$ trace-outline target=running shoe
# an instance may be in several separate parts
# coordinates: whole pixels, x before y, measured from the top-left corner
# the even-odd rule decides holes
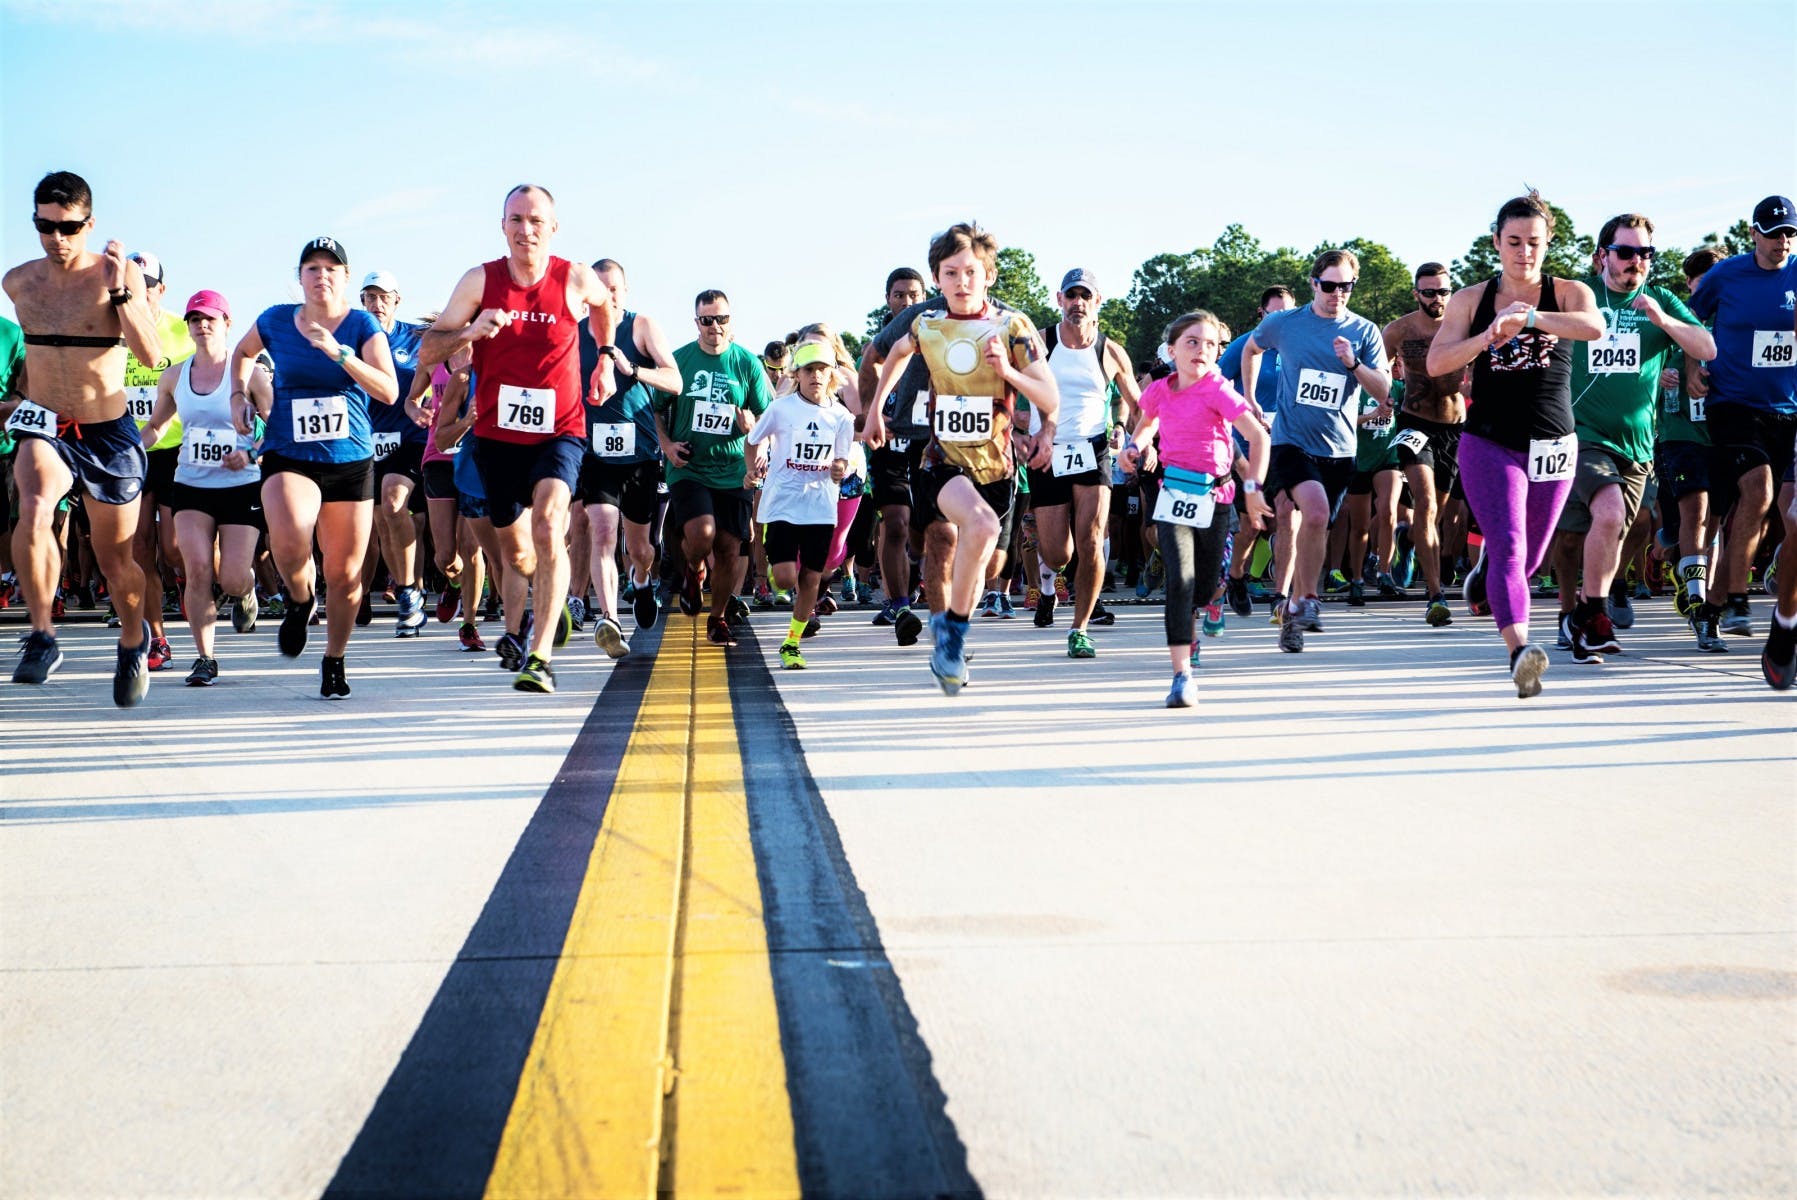
[[[1692,624],[1696,639],[1696,645],[1699,650],[1708,653],[1730,653],[1730,648],[1726,640],[1721,634],[1719,628],[1720,613],[1716,610],[1701,608],[1692,616]]]
[[[147,656],[147,669],[151,671],[159,671],[173,666],[173,652],[165,637],[152,637],[149,642],[149,648]]]
[[[1015,619],[1016,612],[1008,593],[1000,593],[1000,618],[1005,619]]]
[[[1226,626],[1226,619],[1221,605],[1214,603],[1207,606],[1203,609],[1201,628],[1202,636],[1214,638],[1219,636],[1223,633]]]
[[[371,598],[365,590],[360,603],[355,620],[355,626],[364,627],[371,624],[373,616]]]
[[[1322,632],[1323,628],[1320,618],[1320,600],[1314,596],[1308,596],[1295,602],[1297,620],[1306,632]]]
[[[796,670],[805,669],[807,665],[798,644],[794,642],[788,641],[781,644],[778,651],[780,661],[782,669]]]
[[[646,583],[635,588],[631,600],[634,620],[639,629],[650,629],[656,624],[659,608],[654,588]]]
[[[477,626],[472,622],[464,621],[460,627],[459,634],[460,645],[465,652],[484,652],[487,647],[479,634]]]
[[[1191,645],[1188,661],[1189,667],[1193,670],[1199,669],[1201,656],[1199,642],[1195,641]]]
[[[878,627],[892,626],[899,607],[895,601],[887,600],[872,619],[871,624]]]
[[[418,636],[427,619],[424,609],[422,594],[415,588],[409,586],[400,588],[396,598],[397,610],[395,630],[395,637],[402,638]]]
[[[1040,600],[1040,590],[1037,586],[1031,585],[1026,589],[1023,606],[1026,611],[1032,611],[1036,609]],[[1138,588],[1138,596],[1146,597],[1145,585]]]
[[[1569,612],[1562,612],[1559,616],[1557,631],[1556,649],[1563,650],[1572,650],[1574,646],[1573,614]]]
[[[502,635],[497,644],[496,651],[499,663],[503,670],[514,673],[522,669],[527,655],[526,644],[522,636],[507,632]]]
[[[447,623],[454,618],[461,602],[461,590],[459,585],[451,584],[445,587],[441,593],[435,609],[436,619],[441,623]]]
[[[1300,623],[1294,618],[1283,622],[1280,626],[1278,644],[1281,650],[1288,653],[1298,653],[1304,649],[1304,632]]]
[[[1146,568],[1146,579],[1150,592],[1164,583],[1164,567],[1162,557],[1158,550],[1153,550],[1150,555]]]
[[[583,632],[588,613],[584,598],[579,596],[570,596],[567,602],[567,608],[571,624],[571,632]]]
[[[701,611],[702,599],[700,581],[695,570],[689,565],[685,573],[679,599],[679,605],[683,614],[694,617]]]
[[[765,608],[772,607],[774,603],[774,593],[764,580],[756,584],[751,593],[751,601],[756,608]]]
[[[1279,593],[1273,593],[1269,598],[1271,614],[1269,624],[1277,626],[1282,624],[1286,615],[1286,597]]]
[[[815,614],[819,616],[834,615],[838,610],[838,605],[833,595],[827,590],[820,590],[814,609]]]
[[[1067,580],[1064,575],[1057,573],[1054,579],[1054,588],[1055,598],[1058,602],[1066,603],[1071,601],[1071,591]]]
[[[1050,591],[1042,591],[1033,616],[1033,624],[1040,629],[1053,626],[1058,599],[1057,593]]]
[[[1358,578],[1350,581],[1346,603],[1350,607],[1365,607],[1366,603],[1365,594],[1365,583]]]
[[[52,622],[61,622],[66,614],[65,602],[62,592],[59,588],[53,595],[52,608]]]
[[[577,627],[574,621],[571,609],[571,601],[565,601],[563,608],[557,615],[557,627],[553,643],[554,648],[559,649],[565,647],[571,639],[573,632]]]
[[[487,621],[498,620],[502,614],[502,603],[497,586],[489,585],[486,590],[485,602],[483,612],[483,619]]]
[[[1483,546],[1474,565],[1467,575],[1462,586],[1463,598],[1471,616],[1478,617],[1489,615],[1491,611],[1488,594],[1488,568]]]
[[[1752,636],[1751,612],[1748,600],[1744,597],[1730,599],[1729,609],[1722,615],[1719,626],[1722,633],[1741,636]]]
[[[204,656],[196,658],[185,682],[189,686],[209,686],[216,680],[218,673],[218,665],[215,659]]]
[[[1702,603],[1707,573],[1704,564],[1691,564],[1676,574],[1674,599],[1676,612],[1689,619]]]
[[[978,607],[975,615],[984,618],[998,618],[1002,616],[1002,607],[1000,601],[1000,593],[994,589],[985,593],[981,603]]]
[[[594,636],[595,644],[612,659],[620,659],[628,655],[630,648],[619,624],[610,616],[602,613],[596,618]]]
[[[279,593],[260,602],[260,615],[265,615],[275,618],[283,618],[287,610],[286,602]]]
[[[1451,611],[1443,596],[1438,595],[1429,600],[1425,613],[1425,621],[1429,626],[1439,628],[1451,624],[1452,620]]]
[[[1369,551],[1364,558],[1360,576],[1363,583],[1369,587],[1377,587],[1379,573],[1379,560],[1376,552]]]
[[[1377,578],[1377,587],[1381,599],[1394,600],[1404,600],[1408,598],[1405,590],[1397,584],[1390,572],[1380,574]]]
[[[1189,708],[1196,706],[1196,690],[1191,674],[1181,671],[1173,676],[1171,687],[1165,701],[1165,708]]]
[[[1625,630],[1633,627],[1635,616],[1626,583],[1619,587],[1613,587],[1610,595],[1606,600],[1606,614],[1610,622],[1615,628]]]
[[[1096,649],[1089,635],[1085,630],[1074,629],[1069,632],[1067,640],[1067,657],[1077,659],[1091,659],[1096,657]]]
[[[816,636],[821,628],[821,624],[817,615],[814,613],[807,621],[801,633],[802,638],[808,639]]]
[[[1581,626],[1575,622],[1575,652],[1581,642],[1588,653],[1595,654],[1622,654],[1622,648],[1616,640],[1612,621],[1601,609]]]
[[[1237,616],[1246,618],[1252,615],[1252,601],[1246,579],[1242,577],[1229,576],[1226,582],[1226,600]]]
[[[1100,600],[1095,605],[1090,620],[1090,624],[1107,627],[1115,625],[1116,619],[1115,614],[1106,608]]]
[[[732,647],[737,645],[737,641],[728,621],[717,617],[710,617],[707,621],[707,638],[712,644],[724,647]]]
[[[924,628],[923,622],[909,606],[903,606],[895,613],[893,623],[897,644],[902,647],[914,645],[918,640]]]
[[[846,573],[841,581],[841,588],[842,602],[846,604],[855,603],[857,598],[857,589],[854,577]]]
[[[1338,569],[1331,569],[1324,580],[1324,589],[1327,594],[1335,594],[1348,590],[1349,581],[1343,572]]]
[[[1393,575],[1400,585],[1407,587],[1414,583],[1415,575],[1415,549],[1410,537],[1410,528],[1408,524],[1401,524],[1396,527],[1395,534],[1396,553],[1393,565]]]
[[[1541,690],[1540,680],[1549,663],[1548,654],[1538,646],[1531,644],[1519,648],[1512,656],[1511,675],[1517,689],[1518,698],[1528,698],[1539,694]]]
[[[772,603],[774,607],[791,609],[793,602],[793,592],[786,590],[777,590],[772,593]]]
[[[12,682],[19,684],[42,684],[59,668],[64,659],[54,635],[33,630],[23,640],[20,659],[12,676]]]
[[[232,611],[232,625],[235,632],[242,634],[251,632],[255,629],[260,613],[260,606],[254,585],[246,594],[235,598]]]
[[[1150,589],[1145,573],[1137,582],[1135,586],[1135,593],[1138,599],[1146,599],[1150,593]],[[1026,608],[1030,606],[1026,603]]]
[[[118,707],[134,707],[144,699],[149,689],[147,666],[151,642],[151,631],[147,620],[143,625],[143,638],[138,647],[129,649],[119,645],[113,687],[113,699]]]
[[[966,628],[950,621],[945,614],[933,614],[930,624],[935,645],[930,661],[930,668],[944,694],[950,696],[956,695],[969,681],[964,653]]]
[[[555,675],[549,661],[532,653],[514,679],[513,686],[515,690],[544,694],[554,693],[556,686]]]
[[[858,584],[856,588],[856,593],[855,602],[864,606],[872,603],[872,588],[866,584]]]
[[[1762,672],[1769,686],[1781,691],[1790,689],[1797,678],[1797,630],[1782,625],[1776,617],[1772,620],[1768,638],[1761,655]]]
[[[740,596],[731,595],[726,603],[725,612],[725,619],[734,628],[748,627],[750,620],[750,609]]]

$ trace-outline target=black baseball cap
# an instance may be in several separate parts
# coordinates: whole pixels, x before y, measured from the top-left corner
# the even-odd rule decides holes
[[[319,253],[327,254],[334,258],[339,264],[347,267],[349,262],[346,248],[337,240],[328,236],[319,236],[306,243],[302,250],[299,261],[301,266],[312,257]]]
[[[1762,234],[1769,234],[1782,229],[1797,232],[1797,210],[1788,197],[1773,195],[1765,198],[1756,205],[1753,214],[1753,226]]]

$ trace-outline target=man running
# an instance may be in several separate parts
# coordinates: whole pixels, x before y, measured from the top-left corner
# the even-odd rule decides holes
[[[921,358],[913,359],[892,395],[893,411],[884,415],[884,423],[893,434],[885,445],[868,449],[870,496],[880,515],[877,552],[885,601],[871,623],[892,626],[900,646],[915,644],[923,623],[911,610],[912,554],[922,557],[921,531],[913,525],[912,481],[928,437],[927,426],[915,419],[918,396],[928,397],[929,371]],[[887,319],[879,334],[864,349],[859,368],[858,393],[870,401],[878,385],[880,367],[905,328],[904,316],[926,299],[925,278],[913,268],[901,267],[888,274],[886,285]]]
[[[164,352],[144,294],[143,272],[113,239],[97,254],[86,249],[93,222],[91,189],[80,176],[59,170],[44,177],[34,189],[34,223],[44,255],[8,270],[2,283],[14,306],[28,351],[31,399],[18,405],[6,424],[17,440],[15,476],[19,494],[18,524],[13,535],[14,563],[27,604],[31,628],[13,678],[16,683],[42,684],[63,661],[50,617],[60,562],[52,528],[57,503],[78,483],[88,492],[92,546],[121,621],[113,697],[119,707],[134,707],[147,695],[150,628],[144,617],[144,576],[132,553],[147,462],[136,424],[128,410],[124,379],[127,347],[141,362],[161,362]]]
[[[579,377],[577,324],[584,316],[601,344],[611,344],[615,321],[611,292],[586,265],[550,255],[549,243],[559,229],[553,196],[539,185],[519,184],[507,194],[501,220],[509,255],[471,269],[461,278],[442,314],[424,335],[417,365],[421,368],[445,361],[459,348],[472,345],[475,386],[472,451],[505,562],[502,583],[507,630],[497,649],[503,667],[516,672],[515,689],[551,693],[556,683],[550,663],[568,593],[569,567],[566,543],[569,507],[584,448],[586,387]],[[588,380],[593,400],[604,401],[616,388],[608,356]],[[534,625],[526,615],[527,596],[533,604]]]
[[[1046,565],[1056,573],[1066,567],[1077,549],[1078,567],[1073,583],[1074,615],[1066,646],[1069,657],[1087,659],[1097,655],[1087,629],[1102,589],[1106,560],[1104,549],[1112,476],[1110,386],[1116,384],[1126,405],[1124,421],[1127,425],[1140,398],[1131,362],[1121,346],[1105,338],[1097,325],[1102,298],[1094,274],[1077,267],[1065,275],[1055,296],[1063,318],[1046,332],[1047,366],[1056,380],[1060,401],[1048,470],[1032,471],[1030,501],[1035,517],[1038,551]],[[1033,622],[1039,627],[1051,626],[1056,600],[1052,590],[1043,590]]]
[[[930,595],[935,648],[929,665],[944,693],[953,696],[968,682],[964,643],[968,626],[1001,526],[1015,499],[1016,466],[1011,445],[1017,395],[1021,394],[1041,416],[1031,466],[1044,468],[1057,431],[1058,393],[1033,324],[1022,313],[997,311],[987,295],[997,276],[997,241],[977,224],[961,223],[936,236],[929,249],[929,267],[941,295],[912,316],[883,364],[878,386],[867,405],[866,440],[875,448],[886,440],[881,404],[915,354],[929,367],[928,417],[931,434],[913,484],[913,500],[926,530],[926,590]]]
[[[1237,532],[1227,570],[1226,595],[1231,608],[1240,616],[1247,617],[1253,610],[1246,572],[1262,532],[1252,521],[1246,521]],[[1248,397],[1265,428],[1270,430],[1272,418],[1277,411],[1280,394],[1280,359],[1277,351],[1267,350],[1262,357],[1254,395]],[[1217,365],[1226,380],[1240,391],[1242,387],[1241,365],[1244,346],[1253,333],[1252,329],[1234,338],[1219,357]],[[1263,290],[1256,308],[1256,326],[1270,314],[1293,308],[1296,302],[1292,291],[1283,284],[1274,284]],[[1237,439],[1238,456],[1245,455],[1246,445]]]
[[[414,512],[422,486],[424,449],[430,417],[413,398],[423,326],[396,319],[401,296],[397,279],[388,271],[378,269],[365,275],[360,294],[361,303],[387,334],[402,403],[370,406],[376,481],[374,524],[380,554],[384,559],[397,596],[396,637],[418,637],[426,623],[423,594],[418,585],[417,534]],[[372,579],[365,577],[364,604]],[[371,555],[368,571],[371,576],[375,562]]]
[[[1402,361],[1405,385],[1402,409],[1396,417],[1393,443],[1413,500],[1411,536],[1427,592],[1426,623],[1439,627],[1451,623],[1451,613],[1443,594],[1439,529],[1441,513],[1457,473],[1457,445],[1465,421],[1464,370],[1439,379],[1426,373],[1427,352],[1440,328],[1452,290],[1446,266],[1431,261],[1418,267],[1412,292],[1418,308],[1386,326],[1381,336],[1389,358]]]
[[[1391,379],[1378,326],[1349,311],[1348,300],[1358,278],[1359,260],[1350,250],[1329,250],[1316,257],[1310,273],[1314,295],[1310,305],[1268,315],[1244,344],[1242,358],[1243,394],[1254,395],[1262,352],[1280,350],[1280,415],[1274,424],[1268,488],[1276,503],[1275,579],[1274,614],[1281,619],[1280,648],[1292,653],[1303,650],[1303,630],[1322,630],[1316,589],[1326,553],[1329,527],[1336,515],[1354,469],[1359,390],[1364,387],[1382,406],[1388,403]]]

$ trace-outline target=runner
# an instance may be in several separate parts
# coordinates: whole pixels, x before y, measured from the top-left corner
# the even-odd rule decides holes
[[[195,351],[184,363],[162,374],[150,419],[139,432],[145,447],[154,445],[177,420],[184,432],[169,497],[185,572],[184,609],[198,655],[185,682],[191,686],[210,686],[220,674],[213,641],[217,612],[214,582],[233,600],[232,626],[239,634],[254,630],[258,614],[253,562],[262,527],[261,475],[255,446],[260,430],[245,436],[234,427],[228,376],[230,306],[219,292],[202,289],[186,301],[186,327]],[[248,388],[259,426],[272,406],[273,389],[265,372],[253,370]]]
[[[1426,588],[1425,623],[1438,627],[1451,624],[1451,612],[1444,597],[1440,534],[1442,511],[1457,476],[1457,447],[1466,416],[1463,369],[1440,379],[1429,376],[1425,369],[1429,349],[1440,326],[1452,291],[1447,268],[1436,261],[1418,267],[1412,292],[1418,308],[1386,326],[1382,334],[1387,355],[1404,363],[1405,390],[1402,409],[1397,415],[1392,440],[1412,498],[1411,540]]]
[[[1058,400],[1054,377],[1042,360],[1043,349],[1032,324],[1021,313],[1000,311],[989,301],[988,290],[997,277],[995,238],[975,224],[962,223],[936,236],[929,249],[930,270],[941,294],[910,316],[883,364],[877,388],[868,405],[866,441],[876,448],[886,441],[881,405],[915,354],[922,357],[929,368],[928,411],[930,438],[913,483],[914,516],[926,527],[926,582],[935,647],[929,666],[945,694],[954,695],[968,682],[964,645],[969,621],[1017,484],[1011,439],[1016,400],[1020,392],[1040,414],[1041,423],[1030,465],[1044,469],[1055,437]]]
[[[1252,406],[1225,380],[1215,365],[1219,348],[1218,320],[1202,309],[1178,317],[1165,331],[1164,340],[1171,349],[1177,376],[1154,381],[1140,396],[1140,413],[1130,446],[1123,451],[1126,468],[1135,469],[1140,461],[1151,470],[1158,453],[1163,469],[1156,514],[1166,572],[1165,633],[1174,676],[1165,707],[1194,707],[1197,695],[1191,672],[1199,663],[1193,609],[1209,600],[1224,563],[1235,485],[1231,476],[1235,447],[1229,431],[1232,426],[1250,446],[1246,474],[1240,484],[1249,520],[1257,523],[1269,515],[1260,491],[1269,459],[1269,438]]]
[[[914,422],[915,400],[929,389],[929,369],[920,357],[911,363],[892,396],[893,411],[885,415],[884,422],[895,434],[884,445],[868,448],[870,496],[880,515],[877,552],[884,595],[883,608],[871,620],[873,625],[892,626],[900,646],[915,644],[923,623],[911,610],[913,559],[922,559],[921,529],[914,529],[912,518],[912,480],[928,438],[927,427]],[[858,379],[859,394],[870,401],[878,385],[879,368],[904,330],[904,315],[923,302],[926,292],[924,276],[911,267],[893,269],[886,281],[887,321],[863,352]]]
[[[278,635],[279,650],[289,658],[304,651],[309,623],[318,606],[313,550],[316,539],[325,573],[327,633],[319,693],[327,699],[349,696],[343,658],[362,598],[361,572],[372,524],[373,470],[369,401],[392,405],[400,396],[385,335],[372,315],[349,304],[348,251],[332,237],[316,237],[302,248],[298,271],[305,302],[266,308],[232,352],[233,420],[239,434],[254,433],[248,396],[257,355],[266,348],[274,364],[274,394],[263,441],[261,493],[270,549],[285,584],[287,604]]]
[[[502,668],[517,672],[513,687],[526,692],[553,693],[552,646],[564,638],[570,568],[566,542],[570,501],[577,482],[587,428],[583,395],[601,403],[615,390],[610,357],[603,360],[585,385],[579,377],[577,321],[590,315],[598,344],[611,345],[615,320],[611,292],[586,265],[550,255],[549,242],[559,229],[553,196],[539,185],[520,184],[507,193],[501,223],[510,254],[467,271],[440,315],[423,337],[419,366],[445,361],[459,348],[472,345],[475,387],[473,455],[501,550],[506,631],[497,648]]]
[[[1393,408],[1403,402],[1405,391],[1405,359],[1395,356],[1391,363],[1394,377],[1388,403],[1382,405],[1369,393],[1363,392],[1358,420],[1355,471],[1348,484],[1346,502],[1348,523],[1346,564],[1355,571],[1349,582],[1347,604],[1352,607],[1365,607],[1365,588],[1374,585],[1385,598],[1403,598],[1390,574],[1394,544],[1398,499],[1403,483],[1394,438]]]
[[[45,176],[34,188],[34,223],[44,255],[9,269],[2,285],[12,301],[29,355],[31,400],[20,402],[6,422],[17,441],[14,471],[18,494],[18,522],[12,538],[14,562],[32,626],[13,676],[14,683],[43,684],[62,662],[51,617],[59,566],[53,525],[59,501],[77,484],[86,490],[93,548],[121,622],[112,698],[119,707],[136,706],[148,692],[147,661],[152,631],[144,616],[145,578],[131,551],[147,463],[123,384],[127,348],[142,362],[160,362],[164,354],[144,293],[142,270],[113,239],[97,254],[86,249],[94,218],[91,189],[79,175],[58,171]]]
[[[1538,694],[1549,657],[1529,640],[1529,582],[1548,550],[1553,529],[1572,483],[1577,456],[1570,396],[1572,341],[1593,341],[1607,332],[1586,285],[1541,274],[1555,222],[1551,210],[1535,191],[1504,203],[1493,225],[1493,242],[1503,270],[1496,278],[1464,288],[1452,297],[1424,365],[1429,376],[1450,376],[1470,364],[1472,404],[1459,448],[1464,492],[1485,539],[1487,597],[1509,653],[1509,669],[1520,699]]]
[[[782,668],[802,669],[807,665],[799,647],[814,613],[838,522],[838,487],[847,474],[854,435],[854,415],[834,399],[837,359],[827,344],[801,340],[792,356],[792,369],[799,391],[774,398],[747,436],[751,446],[773,443],[760,508],[775,588],[794,593],[788,636],[778,648]]]
[[[421,511],[422,465],[430,416],[413,398],[418,350],[424,326],[396,319],[401,296],[397,279],[384,269],[366,274],[360,292],[361,306],[374,316],[387,338],[403,403],[370,407],[376,479],[375,530],[379,553],[384,559],[397,597],[396,637],[417,637],[427,622],[417,560],[417,528],[413,512]],[[364,573],[364,604],[376,562],[372,555]]]
[[[1316,590],[1324,564],[1329,530],[1353,475],[1359,390],[1364,387],[1382,406],[1389,403],[1390,377],[1378,326],[1349,311],[1348,300],[1359,274],[1358,258],[1349,250],[1327,250],[1315,259],[1310,274],[1314,295],[1309,306],[1268,315],[1244,343],[1242,356],[1243,394],[1256,392],[1260,357],[1264,350],[1280,350],[1280,404],[1273,430],[1268,487],[1276,506],[1274,616],[1281,619],[1280,648],[1289,652],[1302,651],[1304,630],[1322,630]]]
[[[1263,530],[1251,522],[1235,536],[1227,574],[1226,597],[1231,608],[1238,616],[1247,617],[1252,613],[1252,600],[1246,573]],[[1275,350],[1267,350],[1261,360],[1254,394],[1250,399],[1260,416],[1263,428],[1269,430],[1278,408],[1280,393],[1279,353]],[[1241,365],[1243,350],[1253,329],[1234,337],[1220,357],[1217,365],[1227,381],[1240,392],[1242,388]],[[1276,284],[1264,289],[1257,304],[1256,327],[1269,314],[1296,307],[1295,295],[1286,285]],[[1268,520],[1266,532],[1270,532],[1273,523]],[[1245,448],[1238,442],[1238,454]],[[1151,515],[1144,511],[1145,521]]]
[[[1725,534],[1722,557],[1712,575],[1711,596],[1726,596],[1727,609],[1720,618],[1721,633],[1751,635],[1752,627],[1746,591],[1765,519],[1775,495],[1785,516],[1787,542],[1792,536],[1790,509],[1793,444],[1797,437],[1797,263],[1790,252],[1797,233],[1797,210],[1786,196],[1768,196],[1755,207],[1751,231],[1754,251],[1728,258],[1705,274],[1691,298],[1690,311],[1712,324],[1717,351],[1708,367],[1707,420],[1716,451],[1716,472],[1737,482],[1739,498]],[[1713,606],[1706,600],[1700,619],[1708,620]],[[1783,633],[1774,629],[1780,651],[1786,644]]]
[[[1035,515],[1038,552],[1049,569],[1061,571],[1077,553],[1078,565],[1072,584],[1074,615],[1066,643],[1069,658],[1089,659],[1097,655],[1087,628],[1101,593],[1106,564],[1105,543],[1112,474],[1110,386],[1119,388],[1128,415],[1141,398],[1132,367],[1123,347],[1105,338],[1097,323],[1102,297],[1094,274],[1077,267],[1065,274],[1055,298],[1063,319],[1045,331],[1048,367],[1056,380],[1060,405],[1048,469],[1031,472],[1031,508]],[[1043,591],[1033,621],[1038,628],[1053,624],[1056,601],[1053,591]]]
[[[653,405],[655,393],[678,391],[681,378],[658,322],[627,308],[628,284],[623,266],[604,257],[593,264],[594,273],[613,296],[617,323],[613,344],[594,343],[584,321],[581,325],[582,368],[597,367],[600,355],[611,357],[620,388],[599,407],[588,406],[588,443],[582,464],[578,497],[586,512],[590,544],[589,571],[601,613],[594,626],[595,643],[612,658],[621,658],[630,650],[618,618],[618,535],[621,520],[629,569],[622,598],[631,604],[636,628],[652,628],[659,612],[654,587],[655,550],[650,537],[661,505],[662,463]]]
[[[1559,519],[1554,561],[1561,588],[1562,628],[1576,664],[1602,663],[1604,655],[1622,653],[1604,604],[1619,566],[1623,540],[1641,506],[1652,467],[1655,414],[1661,372],[1674,349],[1702,362],[1715,356],[1715,340],[1673,292],[1648,283],[1654,255],[1652,221],[1638,214],[1622,214],[1606,221],[1599,234],[1598,269],[1583,281],[1597,298],[1607,333],[1574,353],[1572,365],[1572,408],[1578,441],[1578,460],[1571,492]],[[1575,603],[1570,603],[1573,580],[1580,578],[1582,544],[1582,585]]]
[[[449,565],[442,565],[443,550],[438,551],[440,567],[461,584],[451,609],[440,599],[438,620],[448,620],[458,608],[462,617],[458,638],[464,652],[483,652],[487,648],[477,628],[484,575],[491,574],[491,592],[496,597],[501,590],[502,559],[498,537],[490,521],[473,454],[465,451],[465,438],[473,429],[475,414],[470,392],[472,349],[466,347],[453,354],[447,362],[432,367],[434,407],[430,450],[448,459],[442,464],[426,459],[426,485],[435,493],[428,498],[434,530],[454,519],[454,554],[462,564],[459,576],[449,574]],[[447,485],[434,467],[449,466]],[[445,503],[444,491],[454,503]]]
[[[673,357],[681,378],[677,393],[658,392],[655,412],[658,439],[667,464],[672,528],[678,530],[677,545],[663,551],[683,557],[685,569],[679,605],[687,615],[697,616],[702,606],[700,571],[710,557],[712,600],[706,635],[713,644],[729,647],[737,643],[727,614],[745,568],[751,535],[751,510],[747,479],[759,472],[760,449],[745,445],[743,436],[774,399],[766,374],[757,356],[733,341],[729,300],[722,291],[707,289],[695,297],[696,340],[675,350]]]

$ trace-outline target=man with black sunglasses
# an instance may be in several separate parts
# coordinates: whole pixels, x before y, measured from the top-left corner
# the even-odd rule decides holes
[[[1415,506],[1410,535],[1427,592],[1426,623],[1438,627],[1452,623],[1442,586],[1440,518],[1457,473],[1457,448],[1466,413],[1464,390],[1465,369],[1440,377],[1430,376],[1426,369],[1428,350],[1441,326],[1452,290],[1446,266],[1430,261],[1417,268],[1413,291],[1418,308],[1384,328],[1381,336],[1388,355],[1404,362],[1405,391],[1402,410],[1396,417],[1393,443]]]
[[[1655,255],[1652,221],[1640,214],[1622,214],[1609,219],[1600,230],[1596,272],[1582,280],[1591,289],[1606,327],[1605,337],[1575,347],[1572,362],[1572,406],[1579,451],[1572,490],[1558,522],[1554,561],[1561,592],[1562,632],[1576,664],[1602,663],[1602,655],[1621,653],[1605,603],[1620,564],[1622,543],[1642,503],[1654,456],[1655,403],[1659,395],[1661,373],[1674,349],[1701,361],[1715,356],[1715,340],[1673,292],[1648,282]],[[1575,600],[1573,585],[1582,564],[1582,585]]]
[[[17,439],[15,477],[19,492],[19,521],[13,537],[14,560],[32,623],[13,682],[42,684],[61,663],[51,613],[60,562],[52,530],[56,504],[77,485],[86,490],[93,549],[122,621],[112,698],[119,707],[136,706],[148,692],[147,659],[151,633],[144,616],[144,575],[131,554],[147,460],[128,406],[124,382],[127,347],[141,362],[160,362],[164,353],[144,295],[144,275],[115,239],[96,255],[85,245],[93,223],[91,189],[80,176],[58,171],[44,177],[35,188],[33,220],[44,254],[6,272],[3,286],[14,305],[27,349],[31,398],[14,409],[6,424]]]

